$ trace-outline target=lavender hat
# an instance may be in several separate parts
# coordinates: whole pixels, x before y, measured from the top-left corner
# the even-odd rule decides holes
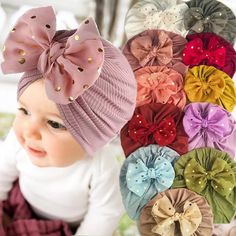
[[[235,158],[236,154],[235,151],[236,129],[236,122],[230,113],[222,108],[216,105],[209,103],[192,103],[186,106],[184,111],[185,113],[183,120],[184,129],[187,134],[189,138],[189,150],[202,147],[213,147],[219,150],[225,151]]]
[[[100,37],[95,23],[91,17],[82,22],[77,30],[65,31],[56,31],[56,19],[52,7],[43,7],[29,10],[22,16],[21,16],[5,41],[4,61],[1,66],[4,73],[14,73],[25,72],[20,81],[18,87],[18,98],[30,84],[39,79],[45,79],[45,87],[48,98],[55,102],[58,108],[65,125],[70,132],[87,153],[92,154],[104,145],[114,137],[131,117],[135,108],[136,90],[136,82],[131,68],[128,62],[121,52],[110,43]]]

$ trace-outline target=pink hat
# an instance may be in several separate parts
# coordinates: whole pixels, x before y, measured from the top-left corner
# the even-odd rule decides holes
[[[188,68],[182,61],[182,52],[187,42],[185,38],[177,34],[168,31],[162,30],[147,30],[129,39],[124,48],[123,51],[124,54],[128,60],[134,72],[135,71],[146,66],[166,66],[177,71],[182,74],[185,74]]]
[[[51,7],[43,7],[29,10],[18,20],[15,26],[5,42],[4,61],[2,64],[2,69],[4,73],[10,73],[25,72],[20,80],[18,88],[18,98],[30,84],[38,79],[45,79],[45,87],[48,97],[56,103],[66,127],[82,147],[90,154],[94,152],[111,140],[120,130],[125,123],[130,119],[134,111],[136,95],[136,82],[132,71],[126,59],[121,52],[110,43],[100,37],[94,21],[91,18],[84,20],[77,30],[56,32],[56,22],[55,15]]]
[[[180,108],[183,109],[186,103],[186,97],[185,93],[183,89],[183,78],[181,74],[172,69],[168,68],[165,66],[147,66],[136,71],[135,70],[135,75],[137,82],[138,86],[137,105],[135,106],[139,106],[150,103],[174,104]]]

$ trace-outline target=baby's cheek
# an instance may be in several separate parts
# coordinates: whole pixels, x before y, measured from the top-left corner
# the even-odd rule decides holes
[[[48,157],[49,155],[50,162],[52,166],[63,167],[65,167],[74,164],[78,159],[76,156],[76,155],[73,150],[69,149],[68,148],[66,145],[61,145],[59,148],[56,144],[55,146],[51,146],[50,152],[48,152]]]
[[[23,146],[24,146],[25,140],[23,136],[23,131],[22,127],[17,120],[17,118],[16,118],[13,123],[13,130],[15,133],[17,139],[19,143]]]
[[[66,147],[64,145],[60,145],[56,142],[52,142],[48,141],[46,144],[45,148],[48,154],[50,154],[52,156],[61,156],[63,155],[63,151]]]

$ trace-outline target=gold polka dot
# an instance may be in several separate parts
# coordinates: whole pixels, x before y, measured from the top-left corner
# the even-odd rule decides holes
[[[59,92],[60,90],[61,92],[61,87],[59,86],[55,88],[55,91]]]
[[[90,56],[88,59],[89,64],[90,63],[92,62],[92,58]]]
[[[78,68],[77,67],[78,71],[83,72],[83,68],[79,67]]]
[[[89,22],[89,20],[87,20],[86,19],[85,24],[88,24]]]
[[[71,103],[74,99],[71,95],[68,99]]]
[[[17,61],[21,64],[24,64],[25,63],[25,59],[23,58],[21,58]]]
[[[75,40],[79,41],[78,40],[80,39],[79,35],[75,35],[74,39],[75,37]]]
[[[100,52],[103,52],[103,49],[102,48],[98,48],[99,53]]]
[[[32,37],[31,35],[32,39],[35,39],[35,36],[33,34]]]
[[[90,86],[86,84],[84,86],[83,84],[83,89],[86,89]]]
[[[22,56],[26,55],[26,52],[24,50],[20,49],[19,52],[20,55]]]
[[[44,25],[49,29],[52,27],[48,24]]]
[[[10,31],[13,32],[17,31],[16,30],[16,28],[14,28]]]

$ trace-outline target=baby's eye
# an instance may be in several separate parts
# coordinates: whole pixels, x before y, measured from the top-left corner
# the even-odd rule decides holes
[[[18,108],[18,110],[22,112],[23,112],[24,115],[29,115],[28,111],[24,108],[22,107]]]
[[[57,122],[50,120],[47,121],[47,122],[52,128],[57,129],[66,130],[66,127],[63,125]]]

